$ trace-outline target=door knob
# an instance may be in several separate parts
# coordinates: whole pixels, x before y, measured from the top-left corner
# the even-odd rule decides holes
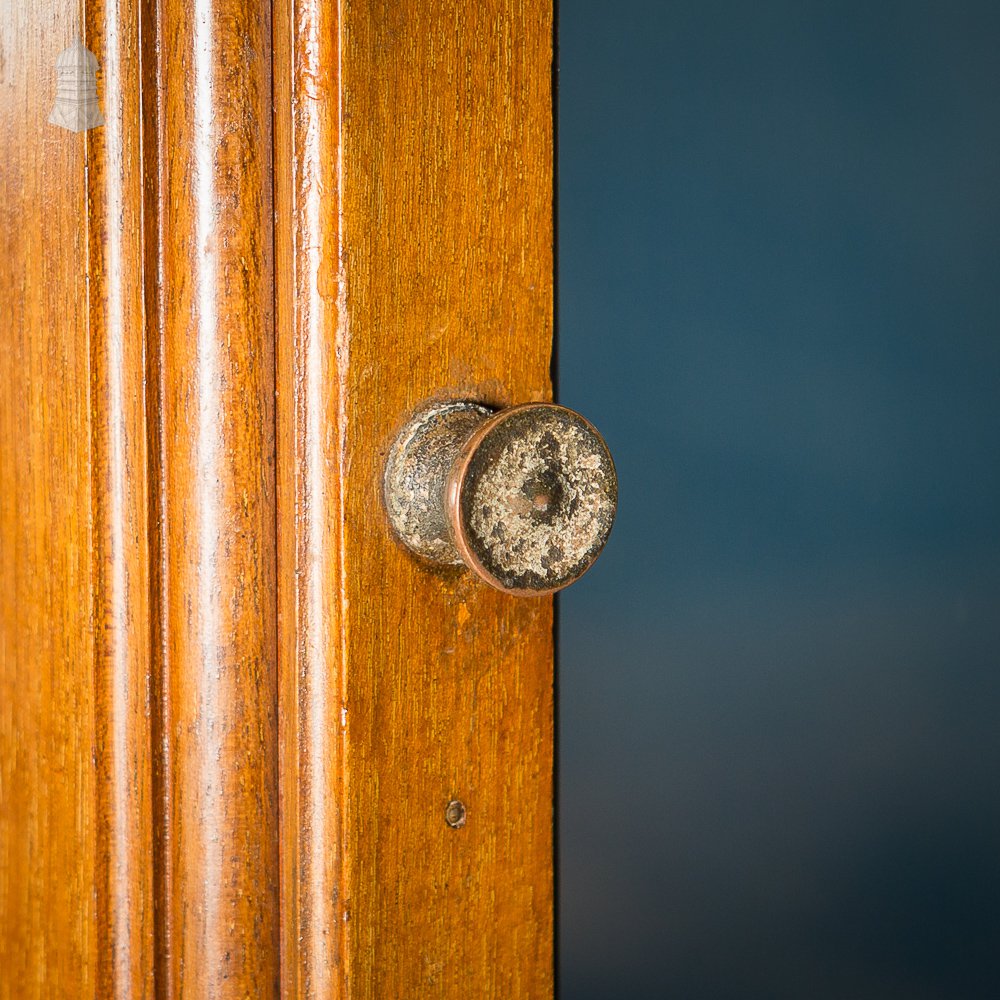
[[[471,401],[455,401],[432,405],[420,411],[399,433],[390,449],[384,475],[384,499],[390,523],[399,541],[416,556],[438,565],[465,565],[490,586],[509,593],[530,596],[554,592],[577,580],[596,560],[609,535],[617,507],[617,477],[605,440],[589,422],[570,409],[552,403],[531,403],[494,411]]]

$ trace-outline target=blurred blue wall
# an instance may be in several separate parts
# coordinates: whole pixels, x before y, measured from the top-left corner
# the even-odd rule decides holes
[[[1000,996],[1000,4],[980,2],[561,2],[559,9],[559,395],[603,429],[620,466],[620,517],[605,554],[591,574],[560,598],[560,973],[563,999],[957,1000]]]

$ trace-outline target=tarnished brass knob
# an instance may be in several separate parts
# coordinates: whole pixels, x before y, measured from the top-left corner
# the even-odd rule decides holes
[[[603,437],[580,414],[554,403],[529,403],[496,412],[473,402],[457,401],[431,406],[417,414],[400,432],[390,451],[385,470],[384,495],[389,519],[398,538],[414,554],[439,565],[465,565],[491,586],[511,594],[538,595],[560,590],[582,576],[598,556],[610,532],[617,505],[617,476]]]

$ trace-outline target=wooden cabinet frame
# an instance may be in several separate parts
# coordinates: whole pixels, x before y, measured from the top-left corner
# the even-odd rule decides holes
[[[0,135],[11,154],[0,170],[0,290],[14,320],[0,339],[2,465],[0,469],[0,807],[0,997],[542,998],[553,992],[553,702],[552,599],[504,596],[462,573],[423,566],[391,541],[379,495],[384,452],[399,427],[426,399],[467,398],[497,406],[550,398],[553,291],[552,7],[533,0],[86,0],[81,33],[98,60],[103,126],[77,135],[45,124],[54,64],[77,8],[62,0],[0,13]],[[444,821],[452,799],[466,807],[463,827]]]

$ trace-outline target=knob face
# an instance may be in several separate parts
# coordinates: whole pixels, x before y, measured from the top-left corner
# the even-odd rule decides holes
[[[577,580],[596,560],[611,530],[617,503],[617,481],[613,461],[601,436],[584,418],[567,408],[549,403],[526,404],[494,413],[474,402],[454,401],[425,408],[404,427],[389,451],[383,485],[386,510],[397,538],[415,555],[441,566],[464,564],[489,585],[509,593],[531,596],[554,592]]]
[[[455,544],[464,562],[489,584],[504,591],[521,594],[543,594],[561,589],[582,576],[599,555],[611,530],[617,505],[617,479],[612,459],[601,436],[584,418],[567,408],[552,404],[526,404],[493,415],[474,432],[454,466],[448,483],[447,506]]]

